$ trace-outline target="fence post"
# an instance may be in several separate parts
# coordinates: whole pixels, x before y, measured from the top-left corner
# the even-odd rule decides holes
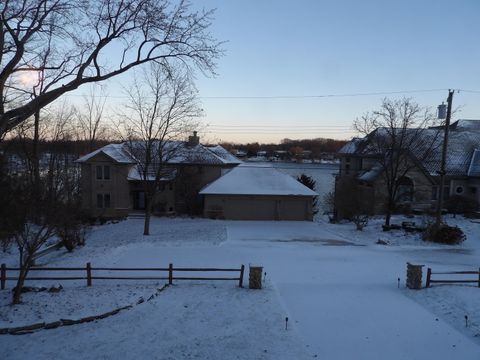
[[[0,274],[1,280],[1,290],[3,290],[5,289],[6,279],[6,266],[3,262],[1,265],[1,276]],[[479,285],[480,287],[480,282]]]
[[[87,286],[91,286],[92,284],[91,268],[91,264],[89,261],[86,265],[87,279]]]
[[[240,274],[239,283],[239,287],[243,288],[243,284],[244,272],[244,268],[245,268],[243,264],[241,265]]]
[[[169,285],[172,285],[173,283],[173,265],[171,262],[169,265]]]
[[[430,285],[431,279],[431,272],[432,274],[431,268],[428,268],[427,271],[426,286],[427,289]]]

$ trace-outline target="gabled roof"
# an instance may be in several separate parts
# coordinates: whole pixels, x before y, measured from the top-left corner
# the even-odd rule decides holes
[[[475,177],[480,177],[480,151],[479,149],[475,149],[473,153],[468,172],[468,176]]]
[[[162,143],[157,141],[153,143],[154,152],[158,151],[158,147],[162,145],[163,161],[169,164],[215,165],[237,165],[242,162],[229,153],[222,147],[218,145],[214,147],[207,147],[200,144],[192,146],[185,142],[179,141],[170,141]],[[137,158],[140,159],[144,146],[143,141],[133,141],[128,143],[118,144],[110,144],[83,156],[75,161],[81,163],[87,162],[99,153],[103,153],[117,163],[130,164],[134,164],[138,163]]]
[[[229,164],[239,164],[244,163],[228,151],[226,149],[219,145],[216,146],[210,146],[207,148],[217,156],[223,159],[224,163]]]
[[[319,195],[290,176],[275,169],[271,168],[264,168],[248,167],[240,165],[218,179],[201,190],[199,194],[208,195],[206,194],[217,195],[260,195],[301,196],[315,196]]]
[[[85,155],[76,160],[77,163],[82,163],[87,162],[91,159],[97,155],[101,153],[112,159],[114,161],[118,163],[129,164],[133,164],[135,162],[131,155],[123,145],[124,144],[110,144],[103,147]]]
[[[469,171],[474,155],[474,150],[480,148],[480,120],[459,120],[451,125],[449,135],[446,163],[446,171],[448,176],[475,176]],[[408,129],[409,133],[420,135],[420,141],[416,142],[414,147],[408,149],[412,156],[426,172],[429,176],[437,176],[440,169],[441,159],[441,150],[443,143],[443,130],[440,126],[427,129]],[[371,156],[375,156],[375,149],[370,142],[370,136],[381,135],[383,131],[388,130],[380,128],[363,138],[354,138],[338,152],[346,155],[350,154],[364,157]],[[378,172],[372,168],[369,174],[360,174],[360,176],[365,176],[370,179],[374,174],[378,176]],[[426,150],[433,142],[433,150],[428,153],[428,157],[425,158]]]

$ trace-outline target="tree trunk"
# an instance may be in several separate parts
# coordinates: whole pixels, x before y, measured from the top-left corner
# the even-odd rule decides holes
[[[151,208],[149,196],[146,196],[145,200],[146,204],[145,209],[145,216],[144,227],[144,231],[143,235],[150,235],[149,230],[150,226]]]
[[[21,302],[21,296],[24,283],[30,269],[31,263],[31,256],[29,255],[27,260],[21,267],[18,278],[16,286],[13,293],[12,303],[15,304],[20,304]]]
[[[39,141],[39,129],[40,115],[40,111],[36,111],[34,115],[34,131],[32,155],[33,175],[33,189],[34,211],[34,215],[36,219],[39,215],[41,205],[41,201],[40,197],[41,192],[40,169]]]
[[[385,216],[385,224],[384,224],[386,228],[390,227],[391,216],[391,212],[390,209],[387,209]]]

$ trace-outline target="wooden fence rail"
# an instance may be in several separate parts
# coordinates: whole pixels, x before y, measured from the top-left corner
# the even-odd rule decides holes
[[[173,280],[209,280],[216,281],[227,280],[238,281],[238,286],[243,288],[243,283],[245,267],[242,264],[240,268],[191,268],[181,267],[175,268],[170,263],[168,268],[121,268],[99,267],[92,267],[89,261],[85,267],[33,267],[28,272],[47,271],[80,272],[84,272],[85,275],[65,276],[27,276],[26,280],[87,280],[87,286],[92,286],[92,280],[168,280],[168,284],[173,284]],[[95,271],[127,272],[144,272],[144,271],[165,273],[165,276],[115,276],[95,275]],[[174,272],[196,272],[205,273],[218,272],[235,272],[239,275],[232,277],[186,276],[174,276]],[[4,264],[1,264],[0,275],[0,287],[2,290],[6,288],[6,281],[14,280],[18,280],[18,276],[7,276],[7,272],[11,271],[16,272],[20,271],[20,268],[8,267]]]
[[[432,272],[431,268],[427,269],[426,287],[429,288],[431,284],[436,283],[450,284],[457,283],[478,283],[478,287],[480,287],[480,267],[478,271],[463,271],[441,272]],[[477,275],[477,279],[432,279],[432,275]]]

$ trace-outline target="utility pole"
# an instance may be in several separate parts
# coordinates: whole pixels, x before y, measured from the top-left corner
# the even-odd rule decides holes
[[[447,111],[444,130],[444,137],[442,149],[442,154],[440,171],[438,172],[440,176],[440,184],[438,196],[436,216],[436,223],[437,229],[442,222],[442,212],[444,196],[444,192],[446,169],[446,161],[448,141],[449,130],[451,115],[452,105],[454,90],[449,90],[449,94],[447,100]]]

